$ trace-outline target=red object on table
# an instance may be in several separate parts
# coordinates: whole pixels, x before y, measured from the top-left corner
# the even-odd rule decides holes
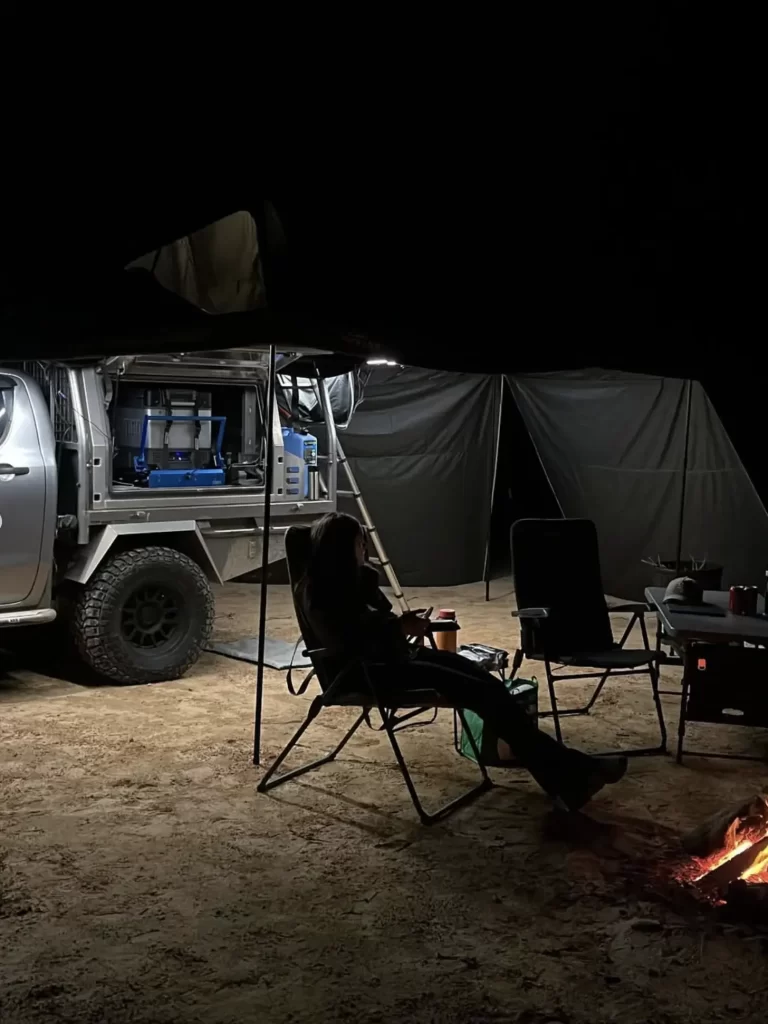
[[[757,601],[758,591],[756,586],[731,586],[729,594],[729,610],[735,614],[749,616],[753,616],[757,614]]]

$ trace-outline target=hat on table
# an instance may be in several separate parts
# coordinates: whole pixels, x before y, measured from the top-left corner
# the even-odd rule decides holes
[[[702,604],[703,598],[703,589],[699,582],[689,577],[680,577],[672,580],[668,585],[665,592],[664,599],[665,603],[676,603],[692,605]]]

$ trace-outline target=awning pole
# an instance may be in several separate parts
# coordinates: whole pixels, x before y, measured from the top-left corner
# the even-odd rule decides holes
[[[504,394],[504,375],[499,375],[499,394],[498,415],[496,429],[496,438],[489,513],[485,548],[483,577],[485,585],[485,602],[490,601],[490,581],[491,575],[490,554],[494,499],[496,488],[500,450],[500,444],[502,413]]]
[[[265,646],[268,590],[269,553],[271,515],[271,499],[273,479],[274,445],[273,439],[274,423],[276,368],[276,352],[275,345],[271,343],[269,351],[269,363],[267,387],[267,439],[265,469],[265,482],[262,559],[257,664],[253,752],[253,765],[260,765]]]
[[[675,565],[675,572],[678,577],[681,571],[681,562],[686,493],[690,429],[692,380],[688,379],[687,383],[686,406],[686,412],[681,489]]]

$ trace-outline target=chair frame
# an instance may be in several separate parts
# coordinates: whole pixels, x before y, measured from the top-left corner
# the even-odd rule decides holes
[[[654,756],[667,754],[667,731],[659,691],[658,654],[650,648],[645,621],[646,605],[632,602],[613,606],[607,609],[609,614],[631,612],[631,618],[616,648],[622,650],[636,622],[639,622],[645,650],[653,656],[646,666],[627,668],[609,668],[598,671],[570,674],[554,674],[552,664],[568,665],[564,662],[559,662],[556,656],[544,652],[543,647],[530,654],[525,649],[527,645],[521,635],[521,646],[516,651],[513,659],[510,679],[514,678],[524,659],[543,661],[545,669],[552,710],[539,712],[539,718],[552,717],[557,741],[563,743],[560,719],[568,716],[589,715],[609,677],[647,674],[650,678],[653,698],[659,724],[660,742],[659,746],[601,752],[601,756]],[[554,683],[584,679],[598,679],[597,684],[588,702],[583,707],[560,709]],[[513,616],[530,625],[535,630],[537,623],[548,616],[547,608],[513,610]]]
[[[441,701],[435,693],[433,701],[421,695],[428,691],[417,692],[419,699],[388,709],[371,674],[371,669],[387,669],[385,665],[358,660],[345,668],[333,681],[327,689],[312,700],[307,716],[259,782],[257,790],[263,793],[334,760],[365,721],[369,721],[370,712],[375,708],[381,719],[381,729],[386,733],[415,810],[424,825],[432,825],[475,799],[494,786],[486,767],[481,761],[479,750],[470,732],[470,740],[481,775],[481,781],[470,789],[433,812],[428,812],[424,807],[395,734],[407,720],[430,708],[448,707],[454,710],[469,733],[463,709]],[[277,771],[312,723],[325,707],[358,706],[363,710],[330,754],[276,776]],[[362,692],[357,685],[355,695],[343,696],[345,677],[356,669],[364,684]],[[323,649],[304,652],[312,658],[322,658],[327,652]],[[397,717],[400,710],[407,710],[407,714]]]

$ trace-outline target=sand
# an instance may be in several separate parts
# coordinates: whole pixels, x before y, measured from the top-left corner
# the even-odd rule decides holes
[[[57,677],[62,668],[31,669],[29,656],[0,661],[0,1021],[5,1022],[257,1022],[443,1022],[544,1024],[655,1024],[764,1019],[768,1003],[768,974],[762,937],[717,924],[714,913],[689,907],[658,885],[659,866],[679,835],[719,806],[749,794],[766,779],[765,767],[754,763],[656,758],[633,761],[625,781],[599,795],[590,812],[599,825],[587,833],[565,830],[534,783],[520,770],[493,770],[498,787],[444,823],[428,829],[418,823],[384,737],[367,729],[358,733],[339,761],[265,796],[255,792],[261,770],[251,763],[254,667],[207,653],[184,680],[144,687],[89,686]],[[612,681],[591,717],[566,720],[566,741],[589,750],[656,742],[647,679]],[[427,804],[435,806],[472,782],[474,769],[452,750],[451,716],[443,711],[435,724],[402,734],[402,745]],[[411,593],[416,605],[457,607],[465,639],[516,648],[510,583],[500,579],[486,605],[481,585]],[[282,672],[266,673],[263,760],[271,760],[307,711],[309,697],[289,697]],[[234,583],[218,591],[217,637],[231,639],[256,633],[258,588]],[[329,709],[317,720],[297,755],[308,760],[330,750],[354,712]],[[762,733],[692,726],[692,742],[757,752],[765,749]],[[296,629],[286,588],[273,587],[269,607],[269,635],[294,640]],[[676,734],[677,700],[664,698],[672,738]],[[679,670],[664,672],[664,687],[679,687]],[[567,690],[576,702],[587,690],[579,682]]]

